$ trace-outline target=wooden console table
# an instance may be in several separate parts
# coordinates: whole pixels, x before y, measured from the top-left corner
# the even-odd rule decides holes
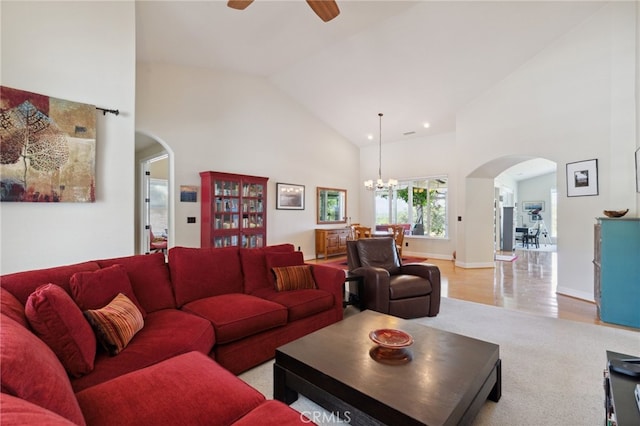
[[[318,259],[319,255],[323,255],[325,259],[329,256],[342,255],[346,255],[346,242],[349,236],[350,232],[349,228],[343,228],[327,229],[321,229],[319,228],[315,230],[315,249],[316,259]]]

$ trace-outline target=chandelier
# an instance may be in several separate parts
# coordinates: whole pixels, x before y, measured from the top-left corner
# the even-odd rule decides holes
[[[367,190],[376,190],[393,189],[399,182],[395,179],[390,179],[386,182],[382,181],[381,164],[381,158],[382,160],[381,151],[381,147],[382,139],[381,134],[382,130],[382,118],[383,114],[379,112],[379,159],[378,178],[374,184],[374,180],[368,180],[364,182],[364,185]]]

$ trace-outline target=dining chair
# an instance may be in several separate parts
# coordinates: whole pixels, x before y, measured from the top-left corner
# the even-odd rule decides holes
[[[354,228],[355,239],[370,238],[372,237],[372,232],[370,227],[356,226]]]
[[[524,234],[524,241],[525,247],[529,248],[529,244],[533,245],[537,248],[539,248],[539,240],[540,228],[539,223],[534,233],[532,234],[530,233]]]
[[[400,225],[389,225],[389,232],[393,234],[393,238],[395,242],[400,258],[402,257],[402,252],[404,241],[405,230],[404,226]]]
[[[166,253],[167,251],[167,244],[168,246],[167,238],[163,237],[156,237],[153,232],[150,225],[149,229],[150,231],[150,251],[153,252],[157,252],[162,251],[160,252]]]

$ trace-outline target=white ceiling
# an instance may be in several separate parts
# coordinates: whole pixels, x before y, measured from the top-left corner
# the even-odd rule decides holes
[[[141,62],[162,62],[245,73],[266,78],[358,147],[378,142],[378,112],[384,113],[382,128],[383,143],[414,137],[454,131],[456,111],[505,78],[551,43],[585,20],[607,2],[597,1],[368,1],[338,0],[341,14],[329,23],[322,22],[303,0],[274,1],[257,0],[243,11],[228,8],[225,1],[137,1],[137,57]],[[424,122],[430,122],[428,130],[422,126]]]

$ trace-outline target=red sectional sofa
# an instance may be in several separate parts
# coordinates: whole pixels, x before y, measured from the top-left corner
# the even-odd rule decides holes
[[[222,424],[309,424],[308,419],[278,401],[269,400],[234,375],[272,358],[278,346],[342,319],[344,271],[320,265],[304,265],[302,254],[289,243],[257,249],[225,248],[216,249],[175,247],[169,250],[167,264],[162,253],[98,260],[71,265],[4,275],[0,277],[0,410],[2,424]],[[119,312],[121,306],[113,303],[125,295],[125,315],[135,311],[135,318],[115,334],[116,341],[126,334],[133,335],[127,343],[99,348],[104,329],[96,335],[90,324],[88,312]],[[273,270],[279,273],[277,283]]]

